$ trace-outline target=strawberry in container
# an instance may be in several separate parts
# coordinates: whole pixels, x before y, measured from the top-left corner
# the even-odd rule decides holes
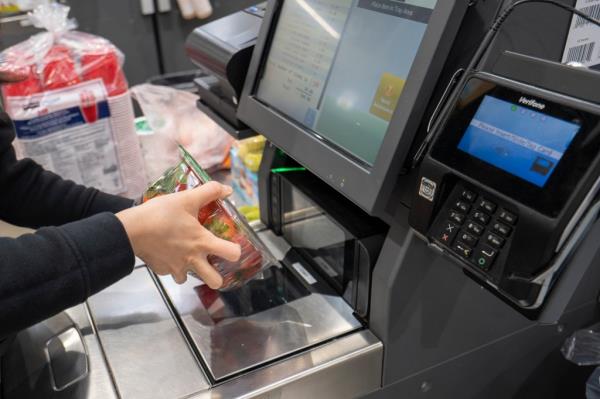
[[[231,262],[213,255],[208,256],[207,260],[223,276],[223,284],[220,290],[228,290],[239,287],[253,278],[266,268],[275,264],[275,260],[250,227],[240,215],[232,204],[226,200],[217,200],[201,208],[198,215],[199,223],[218,237],[239,244],[241,248],[241,255],[239,261]],[[194,188],[207,182],[211,179],[184,148],[180,146],[182,161],[176,166],[170,169],[144,193],[143,200],[145,202],[158,196]]]

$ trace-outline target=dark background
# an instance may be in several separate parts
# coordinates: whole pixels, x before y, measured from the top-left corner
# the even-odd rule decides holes
[[[194,69],[193,65],[189,62],[184,50],[185,39],[194,28],[218,18],[261,2],[260,0],[211,0],[214,11],[210,18],[202,20],[184,20],[181,16],[176,0],[170,0],[172,10],[164,12],[157,11],[151,15],[142,15],[141,0],[62,0],[60,2],[69,5],[71,9],[70,16],[78,21],[78,30],[99,35],[110,40],[126,55],[125,72],[131,85],[138,84],[160,74],[179,72]],[[23,25],[18,15],[14,17],[0,17],[0,50],[26,39],[39,30],[32,27]]]

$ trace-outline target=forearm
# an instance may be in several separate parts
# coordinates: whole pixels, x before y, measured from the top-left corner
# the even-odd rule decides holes
[[[33,234],[26,235],[16,239],[0,238],[0,272],[3,276],[0,280],[0,338],[45,319],[67,308],[82,302],[95,293],[117,281],[132,271],[135,258],[126,233],[122,225],[114,215],[106,213],[57,228],[44,228]]]
[[[83,187],[72,182],[63,180],[59,176],[47,171],[32,161],[27,159],[18,161],[10,156],[5,154],[0,165],[0,218],[14,224],[34,228],[42,226],[60,225],[81,219],[102,212],[118,212],[133,205],[131,200],[102,193],[95,189]]]

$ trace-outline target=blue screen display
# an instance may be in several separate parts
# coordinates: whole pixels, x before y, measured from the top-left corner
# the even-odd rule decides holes
[[[519,105],[486,95],[458,145],[459,149],[479,159],[540,187],[544,186],[558,164],[574,138],[582,126]]]

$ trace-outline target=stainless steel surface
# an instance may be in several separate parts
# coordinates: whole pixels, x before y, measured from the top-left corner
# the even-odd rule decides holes
[[[309,398],[322,399],[345,399],[359,397],[378,389],[381,385],[383,354],[383,347],[380,341],[367,329],[330,342],[306,352],[288,358],[272,365],[230,380],[207,391],[194,396],[193,399],[235,398],[304,399]]]
[[[154,279],[145,267],[137,265],[131,275],[89,299],[87,303],[46,321],[20,334],[4,362],[9,368],[4,388],[7,393],[5,399],[31,397],[66,398],[263,398],[303,398],[308,397],[347,398],[367,393],[378,388],[381,380],[382,344],[367,330],[362,330],[350,307],[340,297],[313,293],[284,268],[276,268],[253,281],[252,289],[213,296],[214,302],[205,308],[197,290],[203,284],[191,278],[186,285],[177,286],[168,278],[160,280],[176,308],[200,357],[218,382],[211,386]],[[289,249],[286,241],[264,229],[259,234],[269,249],[281,260]],[[223,298],[239,307],[228,310]],[[270,282],[268,275],[280,277]]]
[[[256,221],[249,222],[250,227],[256,232],[258,233],[263,231],[266,230],[266,226],[263,224],[261,220],[254,220]]]
[[[3,383],[4,395],[3,399],[44,398],[68,399],[72,398],[99,399],[117,399],[113,385],[96,336],[90,322],[85,305],[79,305],[32,327],[20,333],[3,360],[5,366]],[[58,337],[66,338],[62,333],[77,329],[81,337],[88,370],[86,376],[60,390],[54,389],[46,349],[47,342]],[[81,360],[81,348],[77,349],[78,346],[65,341],[67,348],[75,348],[76,357],[74,366]]]
[[[50,339],[46,344],[46,353],[52,386],[55,391],[61,391],[78,382],[87,377],[89,371],[88,358],[87,352],[83,344],[83,340],[77,328],[72,327]]]
[[[274,257],[278,260],[282,260],[287,252],[291,249],[291,246],[280,236],[275,235],[271,230],[263,230],[261,231],[257,231],[258,236],[268,249]]]
[[[184,285],[176,285],[170,277],[160,278],[166,294],[178,314],[191,340],[213,378],[218,381],[290,354],[348,333],[361,327],[351,308],[341,297],[306,291],[301,298],[274,295],[274,291],[290,287],[290,291],[297,292],[295,277],[273,276],[274,272],[270,270],[264,273],[274,279],[272,283],[268,280],[262,285],[259,279],[234,292],[222,294],[208,290],[200,280],[190,277]],[[282,259],[289,248],[285,241],[268,231],[263,231],[258,235],[277,259]],[[273,301],[276,306],[265,308],[259,301]],[[267,299],[264,295],[273,295]]]
[[[75,398],[99,399],[134,398],[212,398],[304,398],[308,397],[347,398],[365,394],[378,388],[381,380],[382,344],[367,330],[360,330],[322,343],[259,368],[210,386],[199,367],[147,270],[138,267],[131,276],[91,298],[88,307],[81,305],[44,322],[20,334],[15,344],[5,360],[7,380],[3,381],[6,395],[3,399],[40,398],[70,399]],[[279,334],[294,333],[294,328],[289,329],[291,309],[286,309],[284,305],[276,313],[283,316],[261,322],[259,317],[240,318],[225,323],[234,327],[233,334],[222,336],[222,356],[226,358],[240,347],[237,333],[250,335],[256,341],[250,342],[253,351],[266,353],[278,347],[271,342],[277,342]],[[59,368],[72,372],[68,365],[76,366],[74,371],[81,371],[83,355],[89,365],[85,378],[63,378],[55,385],[63,390],[53,389],[49,360],[70,353],[75,355],[69,364],[67,357]],[[308,317],[295,322],[302,325],[305,337],[310,337],[311,331],[318,322]],[[312,317],[328,321],[327,298],[322,298],[323,312]],[[267,331],[268,335],[256,335],[257,327]],[[62,344],[46,351],[46,347],[54,342]],[[318,295],[310,295],[314,298],[325,297]],[[97,329],[90,323],[95,320]]]
[[[89,299],[88,304],[119,393],[121,398],[181,398],[209,388],[209,384],[186,343],[179,329],[146,268],[137,268],[131,275]]]

